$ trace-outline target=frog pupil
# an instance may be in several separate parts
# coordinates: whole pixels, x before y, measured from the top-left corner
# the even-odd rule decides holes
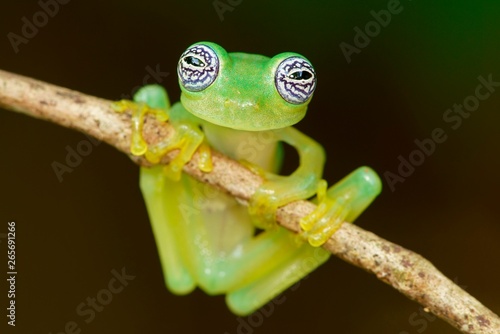
[[[306,80],[312,77],[312,74],[308,71],[298,71],[291,73],[289,76],[289,78],[296,80]]]
[[[185,62],[190,65],[196,66],[197,67],[201,67],[205,66],[205,63],[200,60],[199,58],[191,56],[187,56],[189,57],[185,57]]]

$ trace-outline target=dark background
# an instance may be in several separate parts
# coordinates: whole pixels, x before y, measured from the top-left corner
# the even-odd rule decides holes
[[[6,34],[21,34],[23,16],[31,20],[42,7],[35,1],[2,2],[0,6],[0,68],[108,99],[130,96],[148,73],[147,66],[171,73],[161,81],[175,102],[180,94],[175,73],[177,59],[189,44],[203,40],[215,41],[228,50],[273,55],[285,51],[297,51],[310,59],[318,74],[318,86],[307,116],[297,127],[323,144],[329,154],[324,176],[331,184],[362,164],[372,166],[382,177],[386,171],[397,173],[399,155],[407,158],[416,147],[413,140],[429,138],[433,130],[441,127],[449,137],[412,174],[392,192],[385,179],[383,195],[355,223],[385,238],[420,253],[494,311],[500,314],[500,259],[500,209],[498,192],[500,163],[499,91],[494,93],[454,131],[442,118],[446,110],[474,93],[480,75],[500,82],[499,1],[457,1],[401,0],[402,11],[348,63],[339,46],[341,42],[353,44],[354,26],[362,27],[373,19],[369,11],[387,9],[387,1],[283,1],[244,0],[220,19],[211,0],[171,1],[71,1],[60,8],[27,44],[21,44],[16,54]],[[227,310],[222,297],[210,297],[199,291],[183,297],[174,296],[164,288],[154,241],[138,185],[138,168],[126,156],[105,144],[93,147],[93,152],[59,182],[51,166],[54,161],[64,163],[67,145],[75,149],[85,135],[22,115],[2,110],[0,114],[0,233],[6,233],[8,220],[17,221],[17,326],[8,330],[13,333],[61,333],[67,321],[75,321],[84,333],[237,333],[241,321],[258,324],[239,333],[275,333],[279,332],[342,333],[444,334],[458,332],[442,321],[419,313],[420,307],[370,275],[335,258],[312,274],[297,290],[285,292],[286,302],[277,306],[269,317],[239,320]],[[78,305],[107,287],[113,269],[119,271],[123,268],[136,278],[87,324],[75,311]],[[5,285],[0,285],[0,309],[5,310],[7,300]],[[6,253],[5,239],[1,239],[0,252]],[[7,320],[2,311],[2,329]]]

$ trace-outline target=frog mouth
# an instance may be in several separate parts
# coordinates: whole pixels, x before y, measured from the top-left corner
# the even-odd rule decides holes
[[[181,94],[181,100],[182,104],[187,111],[197,117],[205,121],[221,126],[238,130],[251,131],[261,131],[278,129],[294,125],[304,117],[306,112],[306,107],[301,107],[291,108],[288,106],[280,108],[280,106],[263,104],[259,101],[246,100],[236,101],[229,99],[220,100],[194,99]]]
[[[227,114],[223,118],[216,114],[210,113],[204,113],[192,112],[193,115],[202,119],[203,120],[216,125],[242,131],[259,131],[274,130],[294,125],[302,119],[304,115],[294,115],[297,117],[290,117],[288,121],[281,118],[268,117],[268,115],[259,115],[261,112],[256,112],[250,115],[240,110],[231,109],[224,112]]]

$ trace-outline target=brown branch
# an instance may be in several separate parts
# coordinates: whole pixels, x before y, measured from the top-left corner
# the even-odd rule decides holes
[[[323,247],[338,257],[375,275],[381,280],[422,305],[428,310],[446,321],[464,333],[500,334],[500,318],[438,271],[430,262],[413,252],[383,239],[352,224],[344,224]],[[130,113],[116,113],[111,107],[112,102],[0,70],[0,107],[54,122],[65,127],[72,128],[100,139],[129,155],[131,132]],[[212,185],[226,192],[245,204],[262,182],[261,177],[253,173],[238,163],[216,152],[213,152],[213,172],[203,173],[197,167],[197,153],[185,167],[184,171],[199,180]],[[299,219],[314,210],[314,204],[306,201],[296,201],[278,209],[278,223],[295,233],[299,231]],[[169,124],[159,122],[150,116],[145,122],[144,135],[147,142],[153,144],[172,134],[173,130]],[[139,165],[148,165],[147,161],[139,157],[130,157]],[[162,160],[163,165],[168,163],[177,152],[172,152]]]

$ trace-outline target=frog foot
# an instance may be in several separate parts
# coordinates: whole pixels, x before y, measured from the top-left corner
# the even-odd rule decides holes
[[[137,103],[132,101],[122,100],[113,104],[114,109],[119,112],[126,110],[132,110],[132,132],[131,153],[137,156],[144,155],[147,160],[154,164],[158,164],[163,156],[178,148],[179,152],[164,169],[166,176],[173,180],[179,180],[184,166],[191,158],[196,150],[200,147],[200,157],[198,165],[201,170],[207,172],[212,169],[210,148],[204,140],[204,135],[197,125],[191,122],[185,121],[172,124],[176,133],[153,145],[148,145],[143,137],[143,133],[144,120],[147,114],[153,114],[160,121],[164,122],[168,120],[167,110],[151,108],[146,104],[141,102]]]
[[[318,204],[315,210],[310,214],[304,217],[300,221],[300,225],[303,231],[301,234],[302,238],[306,239],[311,245],[317,247],[322,245],[336,232],[343,222],[349,211],[349,205],[343,197],[335,198],[330,198],[327,194],[326,188],[328,184],[323,179],[318,188],[317,200]]]
[[[173,180],[179,180],[183,168],[186,163],[190,161],[196,150],[200,147],[200,157],[198,165],[202,171],[207,172],[212,170],[210,147],[203,141],[204,136],[201,130],[195,124],[184,122],[178,124],[174,124],[175,132],[173,136],[162,141],[155,145],[151,146],[145,154],[146,159],[153,163],[159,163],[162,157],[172,151],[178,149],[179,153],[170,162],[164,169],[165,175]]]
[[[310,214],[304,217],[300,221],[300,225],[303,231],[300,236],[305,239],[313,246],[317,247],[323,245],[340,227],[344,221],[352,222],[362,213],[381,191],[381,181],[377,174],[370,168],[366,167],[360,167],[327,190],[327,184],[323,179],[318,188],[317,197],[317,208]]]
[[[127,100],[121,100],[111,104],[114,111],[121,113],[131,109],[132,115],[131,119],[132,125],[132,137],[130,150],[133,155],[138,156],[145,154],[148,150],[148,146],[142,135],[142,131],[143,129],[145,116],[148,114],[154,114],[157,119],[164,122],[168,120],[168,115],[165,110],[150,108],[146,103]]]

